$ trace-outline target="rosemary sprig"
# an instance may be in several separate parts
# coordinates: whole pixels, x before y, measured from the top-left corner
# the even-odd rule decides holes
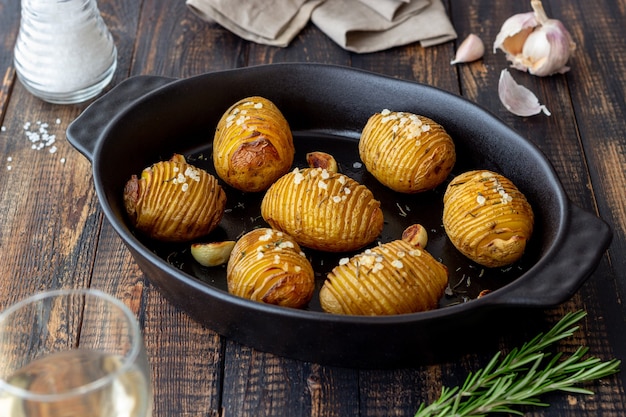
[[[549,406],[540,400],[541,395],[555,391],[561,391],[582,394],[594,394],[589,390],[576,385],[601,378],[619,372],[620,361],[615,359],[603,361],[596,357],[585,357],[588,351],[587,347],[580,347],[570,356],[564,359],[562,353],[552,355],[544,350],[560,340],[570,337],[579,327],[575,324],[587,315],[583,310],[573,313],[568,313],[546,333],[541,333],[518,348],[513,349],[504,358],[499,351],[484,368],[474,373],[469,374],[462,386],[450,388],[443,387],[439,398],[429,406],[422,403],[414,417],[481,417],[494,412],[524,415],[515,406]]]

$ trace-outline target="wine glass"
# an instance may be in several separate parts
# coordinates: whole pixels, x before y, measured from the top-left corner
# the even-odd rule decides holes
[[[0,314],[0,417],[150,417],[152,412],[152,394],[150,370],[140,328],[133,313],[123,302],[99,290],[85,289],[70,289],[45,292],[32,296],[13,305]]]

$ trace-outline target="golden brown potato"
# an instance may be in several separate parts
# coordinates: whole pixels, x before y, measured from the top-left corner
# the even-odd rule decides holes
[[[288,307],[299,308],[307,304],[311,299],[315,284],[312,266],[295,241],[289,236],[281,232],[266,228],[260,228],[247,233],[237,241],[231,253],[227,267],[227,276],[229,292],[240,297],[270,304]]]
[[[371,242],[381,233],[383,226],[383,214],[378,201],[367,187],[342,174],[329,172],[320,168],[296,169],[277,180],[267,191],[261,203],[261,213],[266,222],[276,229],[289,234],[301,245],[309,248],[332,252],[339,252],[356,250]]]
[[[358,315],[387,315],[412,313],[436,308],[448,282],[448,272],[446,267],[435,259],[421,247],[410,243],[411,237],[406,239],[393,241],[367,250],[351,258],[344,258],[328,275],[319,295],[322,309],[328,313]]]
[[[217,226],[223,215],[227,196],[214,177],[203,170],[187,163],[183,156],[176,154],[168,161],[161,161],[143,170],[140,179],[133,175],[125,186],[123,195],[125,207],[133,226],[150,237],[159,240],[177,242],[191,240],[209,233]]]
[[[444,181],[451,171],[456,161],[455,147],[451,138],[441,125],[426,117],[405,112],[395,112],[384,110],[371,116],[362,132],[359,144],[359,154],[367,170],[383,184],[395,191],[405,193],[417,193],[433,189]]]
[[[484,170],[477,170],[464,173],[454,178],[448,186],[444,196],[443,222],[447,235],[458,250],[473,261],[487,267],[498,267],[510,264],[518,260],[522,255],[533,230],[534,218],[533,210],[525,197],[510,180],[499,174]]]
[[[231,186],[242,191],[253,192],[265,190],[278,178],[290,170],[293,161],[295,152],[291,130],[286,120],[278,108],[270,101],[262,97],[255,96],[242,99],[229,108],[223,115],[217,125],[213,145],[213,160],[218,176]]]

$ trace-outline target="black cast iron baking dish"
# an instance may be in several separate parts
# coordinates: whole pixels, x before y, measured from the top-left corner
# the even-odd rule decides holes
[[[338,366],[371,368],[404,366],[428,360],[451,346],[464,348],[471,339],[481,338],[481,328],[491,334],[499,332],[492,319],[505,311],[554,306],[570,298],[595,269],[613,233],[602,220],[570,203],[551,165],[535,146],[485,110],[462,98],[425,85],[338,66],[292,63],[260,66],[210,73],[182,80],[143,75],[126,80],[88,107],[67,129],[68,141],[91,161],[95,186],[103,211],[148,278],[171,302],[200,322],[228,338],[263,351],[307,361]],[[337,157],[342,171],[370,187],[383,206],[386,222],[378,243],[398,238],[404,227],[421,222],[430,232],[428,250],[446,264],[450,271],[450,285],[437,310],[413,314],[384,317],[337,316],[321,312],[315,296],[307,309],[297,310],[262,304],[234,297],[226,292],[225,267],[205,268],[194,262],[186,245],[170,245],[153,242],[137,234],[127,222],[122,199],[123,186],[129,178],[151,164],[180,152],[191,162],[212,172],[211,145],[216,123],[227,108],[241,98],[260,94],[274,102],[282,111],[293,130],[296,146],[295,166],[304,166],[304,154],[312,149],[326,151]],[[536,213],[536,227],[523,259],[508,268],[486,270],[462,257],[451,245],[441,227],[441,200],[445,185],[421,195],[398,195],[379,185],[359,163],[357,147],[360,132],[370,115],[385,108],[422,114],[440,122],[454,139],[458,156],[453,174],[476,168],[492,169],[508,177],[525,193]],[[265,225],[259,215],[262,193],[244,194],[225,186],[228,198],[227,211],[221,224],[205,241],[234,240],[249,229]],[[341,255],[307,252],[317,273],[318,286]],[[476,299],[479,291],[490,290],[486,296]]]

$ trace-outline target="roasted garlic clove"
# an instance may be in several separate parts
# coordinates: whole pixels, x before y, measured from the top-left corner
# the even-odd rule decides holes
[[[426,248],[428,240],[428,235],[426,230],[421,224],[415,224],[410,226],[404,230],[402,236],[402,240],[416,247]]]
[[[217,126],[213,143],[213,160],[218,176],[231,186],[242,191],[253,192],[265,190],[278,178],[289,171],[293,162],[295,150],[291,131],[287,121],[279,110],[270,100],[256,96],[242,99],[229,108],[220,119]]]
[[[288,307],[299,308],[305,306],[311,299],[315,285],[314,278],[314,272],[310,263],[296,242],[287,234],[267,228],[259,228],[247,233],[237,241],[232,251],[228,262],[227,271],[228,289],[230,293],[251,300]]]
[[[363,129],[359,143],[359,154],[368,171],[383,184],[395,191],[405,193],[415,193],[430,190],[442,183],[451,171],[456,161],[455,147],[453,141],[442,126],[429,118],[411,113],[384,110],[371,116]]]
[[[383,226],[383,214],[378,201],[367,187],[340,173],[332,173],[320,168],[295,169],[282,177],[269,188],[261,202],[261,213],[265,221],[274,228],[289,234],[301,245],[309,248],[332,252],[341,252],[359,249],[371,242],[381,233]]]
[[[214,177],[205,171],[187,163],[183,156],[176,154],[168,161],[161,161],[143,170],[140,179],[133,175],[124,188],[123,197],[126,210],[134,227],[153,239],[176,242],[191,240],[209,233],[217,226],[223,215],[227,196]]]
[[[190,249],[192,257],[199,263],[204,266],[210,267],[217,266],[224,264],[228,261],[231,252],[236,242],[234,241],[224,241],[220,242],[200,243],[193,243]]]
[[[510,180],[499,174],[485,170],[477,170],[464,173],[456,177],[450,182],[444,195],[443,224],[446,232],[451,241],[458,250],[473,261],[487,267],[501,267],[519,260],[532,233],[534,221],[533,211],[526,198]]]
[[[326,170],[332,173],[336,173],[339,171],[337,162],[333,156],[327,153],[319,151],[315,151],[306,154],[306,159],[307,163],[310,168],[321,168]]]
[[[427,251],[404,240],[396,240],[367,250],[353,257],[340,260],[339,264],[328,275],[319,295],[322,309],[328,313],[358,315],[387,315],[413,313],[437,308],[439,300],[443,295],[448,282],[448,272],[446,267],[431,256]]]

